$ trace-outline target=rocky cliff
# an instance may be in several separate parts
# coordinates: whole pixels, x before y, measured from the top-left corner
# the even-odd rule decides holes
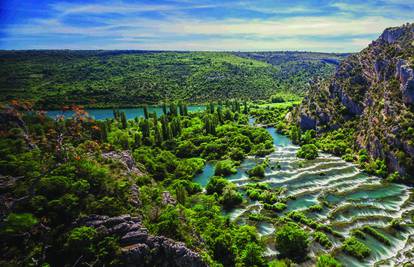
[[[184,243],[178,242],[162,236],[151,236],[138,217],[133,217],[126,215],[116,217],[112,217],[96,215],[92,215],[78,221],[75,225],[79,226],[83,225],[96,228],[100,234],[115,236],[119,238],[122,249],[123,260],[127,266],[131,267],[138,266],[156,266],[165,267],[169,266],[186,267],[206,267],[207,265],[202,260],[201,256],[197,253],[187,248]]]
[[[314,129],[320,132],[327,131],[341,127],[346,121],[355,120],[356,126],[355,146],[361,149],[365,148],[372,159],[384,159],[390,172],[398,171],[402,175],[412,176],[414,172],[414,54],[414,24],[407,24],[400,27],[386,29],[380,37],[359,53],[350,56],[341,63],[333,77],[327,80],[315,82],[309,94],[294,114],[297,122],[303,130]]]

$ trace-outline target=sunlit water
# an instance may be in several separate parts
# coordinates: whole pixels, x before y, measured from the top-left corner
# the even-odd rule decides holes
[[[346,266],[400,266],[414,259],[414,227],[406,226],[397,231],[390,227],[390,222],[394,219],[400,218],[410,224],[414,208],[412,189],[404,185],[388,183],[384,183],[380,178],[363,173],[353,164],[328,154],[320,154],[319,158],[309,161],[298,159],[296,153],[298,146],[293,145],[287,137],[276,133],[274,128],[267,128],[274,140],[275,152],[269,155],[270,165],[280,164],[281,168],[276,170],[267,169],[265,177],[259,182],[268,183],[274,187],[282,187],[287,188],[283,196],[295,196],[296,198],[287,202],[286,212],[294,210],[303,210],[315,204],[322,204],[322,200],[328,203],[329,208],[325,205],[322,211],[306,214],[321,223],[329,225],[345,237],[349,236],[352,229],[368,225],[374,226],[382,233],[388,237],[391,242],[391,246],[386,246],[368,235],[366,240],[361,240],[372,249],[371,257],[363,262],[341,252],[334,255]],[[274,226],[270,223],[249,221],[247,216],[251,213],[263,212],[270,213],[261,208],[261,203],[249,201],[245,206],[236,208],[226,213],[231,220],[256,226],[260,234],[268,244],[266,251],[266,256],[274,256],[278,254],[274,247],[273,240]],[[238,173],[227,178],[239,186],[250,182],[246,171],[265,158],[248,158],[241,164]],[[204,187],[208,182],[209,178],[214,174],[214,165],[209,163],[201,174],[194,179]],[[322,252],[323,248],[317,245],[311,246],[310,256]],[[328,235],[335,246],[332,250],[341,245],[341,241],[335,237]],[[276,216],[284,215],[273,212]]]
[[[113,109],[86,109],[90,117],[91,117],[97,120],[100,120],[113,118]],[[144,112],[143,108],[122,108],[118,111],[125,112],[127,119],[132,119],[136,117],[144,117]],[[63,112],[58,110],[50,110],[52,111],[47,111],[47,115],[53,118],[56,118],[56,116],[64,115],[65,117],[69,117],[73,116],[74,112],[72,111],[67,111]],[[148,106],[148,112],[151,113],[155,112],[159,116],[163,114],[162,107],[158,106]],[[192,112],[204,110],[207,108],[204,106],[188,106],[188,112]],[[167,106],[167,112],[169,109]]]

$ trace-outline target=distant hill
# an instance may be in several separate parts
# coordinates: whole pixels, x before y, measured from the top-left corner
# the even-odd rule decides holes
[[[37,106],[43,108],[57,108],[66,104],[82,104],[90,107],[127,106],[134,106],[145,103],[154,104],[164,100],[182,100],[193,102],[217,101],[229,98],[264,99],[277,92],[303,94],[309,86],[309,81],[316,76],[327,77],[334,72],[336,63],[346,55],[299,52],[228,53],[210,52],[169,52],[153,51],[53,50],[28,51],[0,51],[0,102],[16,99],[32,99],[37,101]]]

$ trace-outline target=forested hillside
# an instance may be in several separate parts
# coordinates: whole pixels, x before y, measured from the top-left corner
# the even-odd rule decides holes
[[[145,103],[154,104],[164,100],[185,100],[189,102],[205,102],[211,100],[231,98],[256,99],[266,99],[276,92],[284,92],[300,94],[307,90],[309,80],[316,76],[326,77],[334,72],[335,64],[343,55],[333,54],[305,53],[290,52],[277,54],[278,61],[273,55],[270,60],[263,60],[247,53],[185,52],[117,51],[95,51],[48,50],[44,51],[0,51],[0,102],[15,99],[37,99],[37,107],[46,108],[58,108],[65,104],[80,104],[92,107],[125,106],[134,106]]]

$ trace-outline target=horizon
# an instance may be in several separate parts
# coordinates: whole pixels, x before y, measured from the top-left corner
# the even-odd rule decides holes
[[[414,9],[414,4],[399,0],[377,1],[366,1],[362,4],[358,1],[291,1],[290,3],[269,1],[223,1],[211,0],[195,1],[191,0],[125,1],[112,0],[108,1],[65,1],[55,0],[38,2],[30,0],[23,3],[15,0],[0,4],[0,23],[3,27],[0,31],[0,50],[8,51],[15,50],[107,50],[198,52],[256,52],[277,51],[283,52],[354,53],[360,51],[379,36],[384,29],[412,22]]]

